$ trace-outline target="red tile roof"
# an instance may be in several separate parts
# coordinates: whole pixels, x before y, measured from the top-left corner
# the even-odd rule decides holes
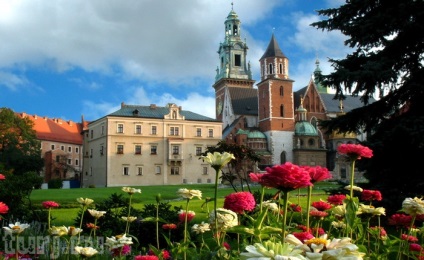
[[[70,121],[65,121],[61,119],[42,117],[35,115],[29,115],[25,113],[19,113],[17,114],[23,118],[26,117],[34,122],[34,130],[36,131],[36,135],[39,140],[52,141],[65,143],[82,145],[83,141],[83,137],[81,133],[86,122],[81,123],[77,123]]]

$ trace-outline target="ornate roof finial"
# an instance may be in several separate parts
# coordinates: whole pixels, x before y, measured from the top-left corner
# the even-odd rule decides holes
[[[232,0],[231,4],[232,6],[232,12],[233,10],[234,4]]]
[[[303,109],[303,103],[304,99],[303,95],[300,95],[300,104]]]

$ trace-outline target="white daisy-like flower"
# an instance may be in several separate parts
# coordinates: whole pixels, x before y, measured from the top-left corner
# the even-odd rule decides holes
[[[138,189],[130,187],[122,187],[122,191],[123,191],[129,194],[130,195],[134,194],[135,193],[141,193],[141,189]]]
[[[68,229],[64,226],[59,227],[53,226],[48,230],[48,233],[52,236],[58,236],[60,237],[68,234]]]
[[[221,230],[225,230],[227,229],[238,225],[238,218],[237,213],[234,212],[230,210],[222,208],[218,208],[216,211],[216,217],[218,226],[217,228]],[[209,217],[209,222],[212,227],[215,227],[215,211],[211,211]]]
[[[105,245],[111,249],[119,248],[125,246],[123,245],[128,245],[133,244],[132,239],[132,237],[126,237],[126,234],[122,234],[124,235],[120,235],[111,237],[106,237],[106,240]]]
[[[363,189],[361,187],[355,186],[353,184],[352,188],[354,191],[363,192]],[[351,185],[346,186],[344,188],[345,190],[349,190],[351,189]]]
[[[84,247],[76,246],[74,249],[78,254],[83,256],[86,257],[90,257],[98,253],[99,252],[95,249],[91,247]]]
[[[331,208],[331,210],[333,214],[337,217],[344,217],[346,214],[346,205],[344,204],[342,205],[335,206],[332,210]]]
[[[66,228],[67,230],[67,234],[70,236],[75,236],[79,234],[83,231],[81,228],[77,228],[73,226],[70,226]]]
[[[411,216],[424,214],[424,202],[422,199],[415,197],[414,199],[410,198],[407,198],[403,201],[402,206],[402,210],[407,214],[411,215]]]
[[[133,222],[138,219],[136,218],[138,217],[131,216],[127,217],[123,216],[121,218],[125,221],[132,223]]]
[[[300,260],[307,259],[301,255],[303,251],[295,248],[292,244],[277,242],[273,242],[269,240],[261,243],[256,243],[253,245],[249,245],[245,248],[247,252],[243,252],[239,255],[241,255],[241,259],[258,260],[274,259],[283,260],[288,260],[286,259],[295,260]]]
[[[278,205],[276,203],[269,200],[267,201],[262,202],[262,206],[267,209],[274,213],[278,213],[279,211]]]
[[[194,224],[192,227],[192,232],[195,232],[197,234],[202,234],[206,232],[206,231],[210,231],[211,230],[210,225],[211,224],[207,223],[202,222],[201,224]]]
[[[99,211],[92,209],[88,209],[88,211],[94,218],[98,219],[106,214],[106,211]]]
[[[360,204],[359,207],[358,211],[355,213],[358,215],[363,214],[367,214],[375,216],[385,215],[385,208],[381,207],[376,208],[371,205]]]
[[[22,232],[31,225],[27,224],[21,224],[20,222],[16,222],[13,224],[9,224],[9,227],[3,227],[6,233],[10,234],[15,235],[22,233]]]
[[[207,153],[207,156],[201,156],[201,157],[205,162],[209,164],[214,168],[221,168],[227,164],[233,159],[235,159],[234,155],[230,153],[226,152],[222,153],[216,152],[212,153]]]
[[[177,191],[177,194],[183,198],[188,199],[192,199],[194,197],[198,197],[200,200],[202,197],[202,192],[199,190],[194,190],[183,188],[182,188]]]
[[[82,205],[83,206],[88,206],[94,202],[95,201],[89,198],[83,198],[81,197],[76,199],[78,203]]]

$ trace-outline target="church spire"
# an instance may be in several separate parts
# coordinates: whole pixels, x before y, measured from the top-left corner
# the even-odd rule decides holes
[[[289,77],[288,67],[289,65],[288,59],[285,55],[281,50],[277,41],[275,38],[274,34],[272,34],[271,39],[265,52],[262,56],[260,60],[261,70],[261,80],[264,80],[270,78],[288,79]]]

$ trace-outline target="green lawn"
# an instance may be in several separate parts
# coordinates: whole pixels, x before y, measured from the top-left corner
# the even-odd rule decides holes
[[[52,224],[57,226],[62,225],[73,225],[79,210],[79,206],[75,199],[80,197],[93,199],[95,202],[99,202],[107,198],[114,193],[126,195],[121,189],[121,187],[112,187],[108,188],[93,188],[61,189],[34,190],[30,196],[33,206],[41,205],[42,201],[52,200],[58,202],[62,207],[52,210],[53,219]],[[133,195],[132,201],[135,208],[142,209],[145,204],[156,204],[156,195],[160,193],[163,201],[167,201],[174,206],[181,206],[185,207],[185,202],[175,193],[181,188],[194,189],[202,191],[202,201],[196,198],[191,201],[189,210],[195,211],[197,215],[196,220],[206,219],[207,213],[207,209],[205,206],[202,210],[201,206],[205,201],[206,197],[214,198],[214,184],[194,184],[190,185],[177,185],[155,186],[134,186],[132,187],[141,189],[142,193]],[[336,186],[335,184],[322,182],[314,188],[314,196],[313,200],[326,199],[325,190]],[[303,206],[306,201],[305,195],[307,190],[301,188],[300,192],[294,190],[290,195],[290,203],[298,203]],[[218,188],[218,206],[222,208],[224,197],[235,191],[230,187],[226,186]],[[250,187],[253,192],[261,190],[259,186]],[[274,188],[265,192],[272,194],[276,192]],[[209,209],[213,209],[213,202],[209,202]]]

